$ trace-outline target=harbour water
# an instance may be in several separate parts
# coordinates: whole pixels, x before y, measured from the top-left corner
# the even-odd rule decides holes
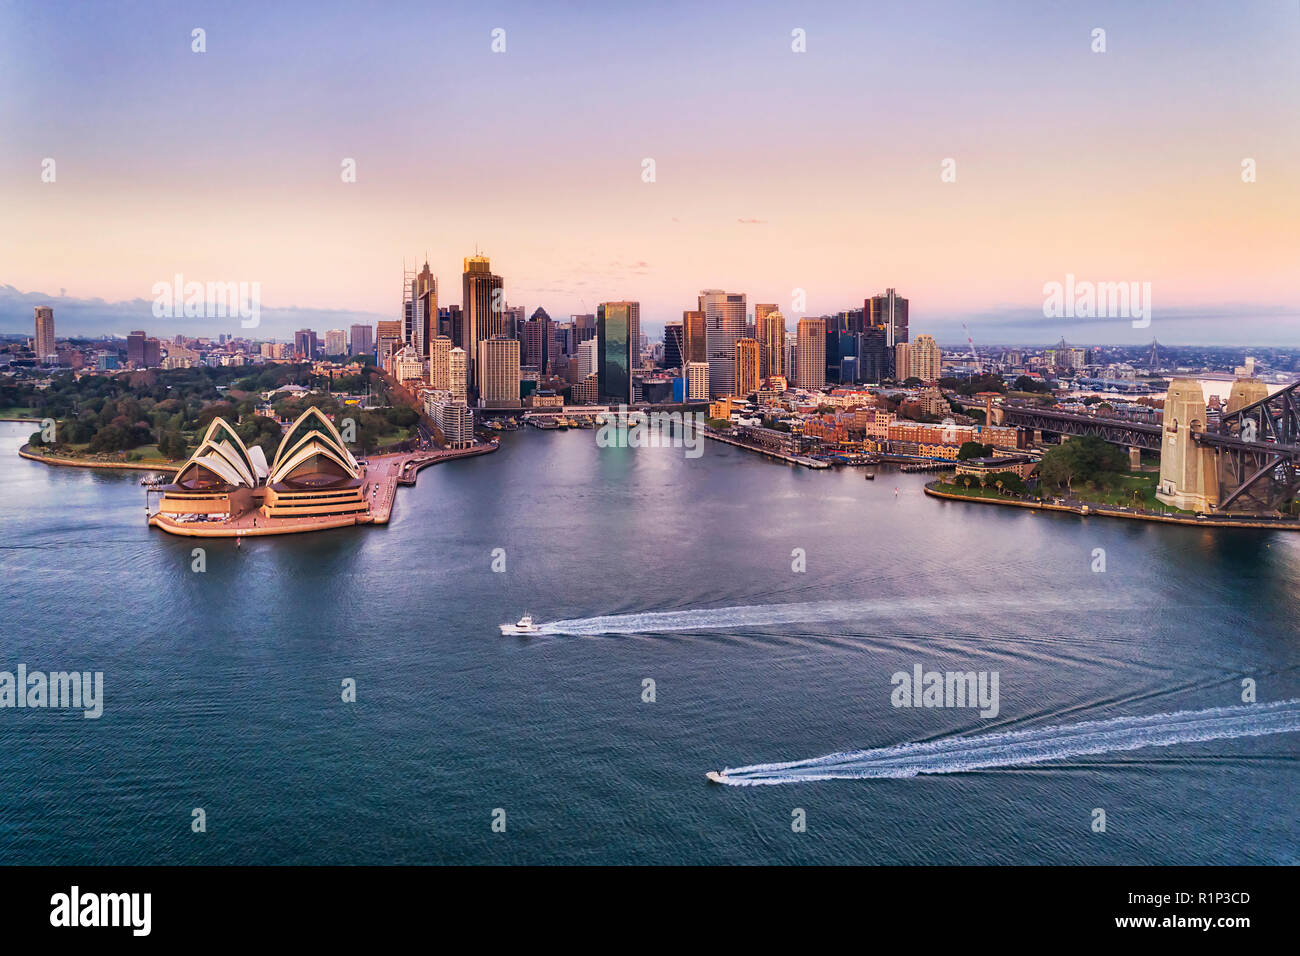
[[[599,448],[591,431],[510,433],[497,454],[427,468],[414,488],[401,489],[390,525],[261,540],[193,542],[147,528],[139,474],[50,467],[15,456],[32,425],[0,423],[0,669],[103,671],[103,717],[51,709],[0,709],[0,854],[7,863],[1300,863],[1294,794],[1300,786],[1300,732],[1255,730],[1290,720],[1300,693],[1300,536],[1262,531],[1214,531],[932,501],[920,491],[930,476],[797,468],[712,441],[696,459],[670,448]],[[741,787],[709,786],[704,772],[852,754],[856,769],[876,767],[887,755],[959,753],[970,768]],[[894,707],[892,675],[924,670],[998,673],[1001,700],[995,718],[969,708]],[[1048,743],[1048,760],[969,761],[970,738],[990,733],[1018,747]],[[497,627],[527,611],[549,625],[539,636],[503,637]],[[1238,715],[1246,677],[1277,716]],[[1181,733],[1187,711],[1212,711],[1213,730]],[[1149,732],[1153,746],[1108,746],[1098,733],[1129,743]],[[206,833],[192,832],[193,809],[204,809]],[[340,699],[346,679],[356,681],[356,703]],[[1094,832],[1095,809],[1106,810],[1106,832]],[[804,810],[806,832],[792,829],[793,811]]]

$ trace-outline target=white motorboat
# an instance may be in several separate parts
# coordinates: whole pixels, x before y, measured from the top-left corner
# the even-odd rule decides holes
[[[535,624],[531,615],[526,613],[521,618],[516,624],[503,624],[499,626],[503,635],[536,633],[540,631],[540,627]]]
[[[717,771],[710,771],[706,773],[706,778],[710,783],[717,784],[725,784],[729,783],[729,780],[723,772]]]

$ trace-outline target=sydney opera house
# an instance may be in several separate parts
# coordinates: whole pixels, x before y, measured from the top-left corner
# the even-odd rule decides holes
[[[350,523],[369,514],[365,493],[365,470],[347,449],[335,426],[313,405],[288,427],[269,466],[260,447],[247,448],[227,421],[214,418],[195,452],[177,471],[171,483],[158,489],[163,494],[154,523],[171,531],[175,525],[204,522],[235,522],[269,530],[286,519],[349,519],[338,523]]]

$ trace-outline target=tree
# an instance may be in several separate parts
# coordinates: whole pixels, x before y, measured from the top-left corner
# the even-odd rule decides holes
[[[1014,495],[1022,495],[1027,490],[1022,478],[1014,472],[1007,471],[998,473],[993,476],[1000,491],[1005,491],[1009,494]]]
[[[990,457],[993,452],[993,446],[979,443],[974,441],[967,441],[960,446],[957,457],[957,461],[963,461],[975,458]]]

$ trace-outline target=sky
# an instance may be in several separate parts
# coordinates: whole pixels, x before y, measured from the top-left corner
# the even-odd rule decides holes
[[[147,328],[153,334],[240,332],[237,321],[153,318],[153,284],[173,279],[260,283],[264,336],[397,316],[402,267],[429,259],[445,304],[459,303],[462,259],[480,249],[504,278],[508,303],[563,318],[609,300],[638,299],[648,331],[692,308],[699,289],[720,288],[779,305],[793,327],[799,289],[808,315],[832,314],[892,286],[910,300],[911,328],[946,341],[1007,342],[1300,344],[1300,3],[1286,2],[1003,3],[485,4],[390,3],[0,3],[0,332],[31,332],[33,304],[54,304],[58,334]],[[1152,320],[1044,318],[1045,283],[1150,282]],[[194,29],[203,29],[206,52],[192,51]],[[1242,182],[1245,159],[1254,160],[1255,182]],[[355,183],[342,178],[345,160],[355,161]]]

